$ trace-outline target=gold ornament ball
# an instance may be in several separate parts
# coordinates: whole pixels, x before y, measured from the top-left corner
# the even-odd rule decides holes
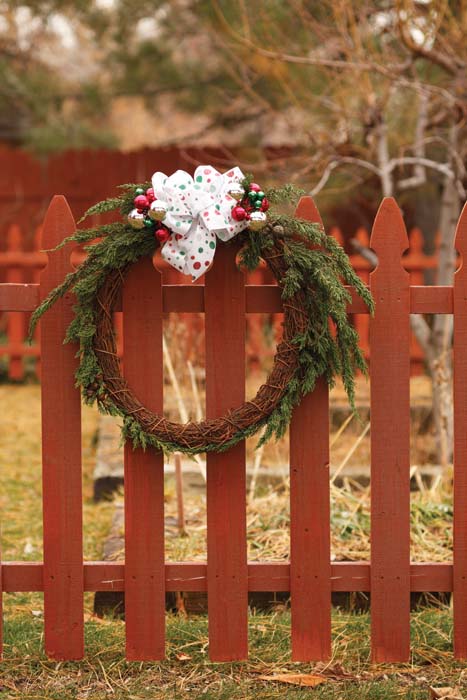
[[[138,230],[143,229],[145,225],[144,223],[145,215],[137,210],[138,209],[133,209],[128,215],[127,219],[129,223],[133,229]]]
[[[148,214],[151,219],[155,221],[163,221],[167,213],[168,209],[168,204],[160,200],[156,200],[151,203]]]
[[[267,216],[265,212],[259,211],[254,211],[250,214],[250,218],[248,226],[250,230],[254,231],[258,231],[262,229],[265,225],[267,221]]]
[[[245,193],[244,189],[240,184],[234,183],[230,188],[228,192],[228,193],[231,197],[237,201],[238,201],[242,200],[245,195]]]

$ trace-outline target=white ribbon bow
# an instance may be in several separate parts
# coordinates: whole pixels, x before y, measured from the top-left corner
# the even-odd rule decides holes
[[[183,273],[192,276],[193,282],[204,274],[212,264],[216,247],[216,236],[223,241],[228,241],[248,226],[248,220],[236,221],[231,217],[231,212],[237,201],[228,194],[233,184],[237,185],[242,182],[244,175],[237,166],[222,175],[210,165],[197,167],[193,177],[183,170],[178,170],[168,178],[163,172],[156,172],[152,178],[152,186],[156,198],[166,203],[168,210],[163,222],[172,232],[170,239],[161,248],[162,256],[168,263]]]

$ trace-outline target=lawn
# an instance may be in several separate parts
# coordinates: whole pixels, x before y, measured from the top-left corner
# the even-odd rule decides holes
[[[26,610],[8,615],[5,627],[5,659],[1,665],[0,680],[0,697],[60,700],[108,699],[121,700],[196,700],[246,699],[271,700],[277,698],[331,700],[373,700],[398,697],[419,700],[440,696],[430,689],[452,687],[451,697],[467,697],[467,664],[453,662],[451,648],[451,616],[448,610],[440,608],[416,612],[412,617],[413,648],[410,662],[406,664],[373,666],[369,661],[369,615],[335,612],[333,622],[334,637],[332,660],[327,664],[299,664],[290,662],[289,641],[290,618],[288,613],[250,616],[250,660],[245,663],[213,664],[207,658],[208,637],[206,617],[185,618],[169,614],[167,620],[167,660],[160,663],[129,663],[124,660],[124,623],[117,621],[87,620],[86,627],[87,657],[82,663],[56,663],[45,660],[42,650],[42,620]],[[273,678],[285,675],[290,680],[290,675],[302,674],[301,682],[320,682],[316,687],[293,686]]]
[[[86,659],[80,663],[55,663],[47,661],[42,652],[43,630],[42,596],[38,594],[5,594],[5,653],[0,676],[0,698],[117,698],[261,698],[340,698],[344,699],[405,697],[426,699],[438,696],[429,687],[461,688],[450,695],[467,698],[466,665],[453,661],[451,610],[441,607],[417,611],[412,616],[412,655],[410,664],[372,667],[369,658],[369,613],[353,614],[336,609],[333,621],[333,658],[327,666],[290,663],[290,620],[287,606],[281,606],[274,613],[250,615],[250,660],[243,664],[211,664],[208,659],[207,618],[167,615],[167,659],[164,663],[140,664],[124,662],[124,622],[92,616],[93,595],[85,595]],[[0,494],[3,559],[38,560],[42,559],[42,525],[40,463],[40,397],[38,385],[0,386],[0,400],[4,410],[0,427]],[[411,494],[412,559],[445,561],[451,557],[452,504],[450,481],[448,474],[432,488]],[[285,559],[288,553],[288,485],[286,479],[269,487],[261,483],[248,499],[248,546],[250,559]],[[369,553],[369,488],[348,478],[341,488],[331,487],[332,519],[332,555],[334,559],[366,559]],[[83,484],[84,546],[86,559],[101,559],[103,541],[110,528],[114,507],[113,502],[92,502],[92,473],[94,466],[98,416],[93,409],[83,408]],[[173,483],[166,483],[166,552],[170,560],[205,557],[205,494],[186,492],[187,536],[181,537],[175,525],[176,503]],[[302,687],[260,677],[280,674],[314,674],[320,682],[316,687]],[[359,427],[345,439],[334,433],[333,457],[338,464],[353,447],[361,431]],[[363,462],[369,445],[361,443],[354,454]]]

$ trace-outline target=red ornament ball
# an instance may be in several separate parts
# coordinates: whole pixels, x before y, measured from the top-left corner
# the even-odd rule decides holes
[[[234,206],[232,210],[232,218],[236,221],[242,221],[246,218],[247,214],[246,210],[241,206]]]
[[[251,183],[249,186],[250,191],[257,192],[261,191],[261,188],[259,184],[255,183]]]
[[[151,203],[156,199],[153,188],[148,188],[146,191],[146,196],[149,202],[150,203]]]
[[[270,204],[267,198],[265,197],[264,197],[261,203],[261,211],[265,211],[264,212],[268,210],[270,206]]]
[[[164,228],[160,228],[155,231],[155,236],[159,243],[164,243],[170,238],[170,234],[168,230]]]
[[[134,200],[134,204],[137,209],[142,210],[148,208],[150,203],[148,199],[145,195],[137,195]]]

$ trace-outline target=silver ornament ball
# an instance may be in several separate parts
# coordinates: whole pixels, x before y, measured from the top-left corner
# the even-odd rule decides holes
[[[237,201],[238,201],[242,200],[245,195],[245,193],[244,188],[239,184],[235,183],[229,188],[228,193],[231,197]]]
[[[148,214],[151,219],[155,221],[163,221],[167,213],[168,209],[168,204],[160,200],[156,200],[151,203]]]
[[[129,223],[133,229],[138,230],[143,229],[145,225],[144,223],[145,215],[138,211],[135,207],[128,215],[127,219]]]
[[[249,225],[250,230],[254,231],[258,231],[264,227],[267,222],[267,216],[265,212],[259,211],[253,211],[250,215]]]

